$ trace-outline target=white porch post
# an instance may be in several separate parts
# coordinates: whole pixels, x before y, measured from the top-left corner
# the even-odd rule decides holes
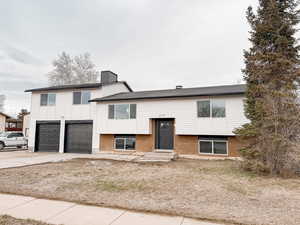
[[[62,117],[60,123],[60,140],[59,149],[59,153],[64,153],[64,146],[65,130],[65,121],[64,117]]]
[[[92,144],[92,152],[93,154],[101,152],[100,151],[99,145],[100,146],[99,140],[100,138],[98,132],[98,115],[97,103],[93,102],[91,104],[93,124]]]

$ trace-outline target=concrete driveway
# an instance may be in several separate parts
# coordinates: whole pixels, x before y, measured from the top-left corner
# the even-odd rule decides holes
[[[0,169],[9,168],[19,167],[32,165],[46,163],[52,162],[56,162],[68,160],[75,158],[79,158],[77,154],[70,154],[48,153],[34,153],[27,151],[17,151],[11,150],[9,151],[1,151],[0,154]]]

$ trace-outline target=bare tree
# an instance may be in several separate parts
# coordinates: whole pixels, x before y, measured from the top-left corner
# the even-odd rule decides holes
[[[76,83],[87,83],[96,82],[99,76],[99,72],[95,70],[95,64],[92,63],[89,53],[85,53],[85,54],[77,56],[74,57],[74,61],[73,70],[75,74]]]
[[[0,112],[3,112],[4,111],[4,107],[5,95],[0,95]]]
[[[91,83],[96,82],[99,76],[99,72],[95,68],[95,64],[92,63],[91,59],[90,54],[86,53],[78,56],[72,57],[68,54],[64,52],[63,53],[57,57],[59,58],[53,61],[53,66],[55,67],[52,71],[47,74],[49,82],[52,85],[81,84],[79,83]]]

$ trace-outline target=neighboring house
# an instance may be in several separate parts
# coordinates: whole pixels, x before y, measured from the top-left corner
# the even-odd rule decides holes
[[[100,151],[149,152],[153,151],[164,152],[175,152],[181,154],[193,154],[209,156],[228,156],[233,157],[238,156],[238,142],[235,137],[233,130],[247,122],[244,113],[243,101],[245,90],[245,85],[233,85],[197,88],[183,88],[179,87],[175,89],[155,91],[132,92],[126,82],[118,82],[115,74],[109,71],[103,71],[101,75],[101,83],[95,84],[71,85],[28,90],[32,95],[29,148],[35,151],[49,151],[91,153],[96,153]]]
[[[6,125],[7,118],[8,119],[12,118],[11,117],[1,112],[0,113],[0,133],[5,131]]]
[[[6,125],[5,130],[8,131],[22,131],[23,123],[22,119],[10,118],[9,117],[6,121]]]

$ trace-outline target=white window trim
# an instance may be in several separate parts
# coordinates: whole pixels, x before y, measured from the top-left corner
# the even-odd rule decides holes
[[[76,105],[86,105],[90,104],[90,102],[86,103],[82,103],[83,101],[83,93],[86,92],[84,93],[89,92],[90,94],[90,98],[91,96],[91,91],[74,91],[72,93],[72,105],[78,106]],[[81,94],[80,104],[74,104],[74,93],[77,93],[80,92]]]
[[[226,106],[226,100],[220,99],[200,99],[202,100],[197,100],[196,104],[197,112],[197,118],[210,118],[219,119],[226,118],[227,114],[226,111],[227,113]],[[212,112],[212,107],[213,109],[212,104],[213,106],[212,101],[214,101],[215,100],[223,100],[225,104],[225,116],[223,117],[213,117]],[[202,102],[205,101],[209,101],[210,105],[210,116],[208,117],[199,117],[198,114],[198,102]]]
[[[131,116],[131,105],[135,104],[133,103],[129,103],[127,104],[113,104],[114,106],[114,118],[112,119],[117,120],[133,120],[137,118],[133,118],[129,117]],[[123,119],[119,118],[116,118],[116,106],[118,105],[128,105],[129,109],[129,113],[128,111],[129,115],[128,113],[128,118]]]
[[[220,140],[208,139],[210,140],[199,139],[198,142],[198,153],[202,155],[209,155],[224,156],[228,156],[229,154],[228,144],[228,140]],[[226,143],[226,152],[228,153],[224,154],[215,154],[214,151],[214,142],[217,142]],[[200,145],[201,140],[203,142],[211,142],[212,144],[212,153],[205,153],[201,152]]]
[[[126,149],[126,140],[129,139],[135,139],[135,144],[136,142],[136,138],[130,137],[126,138],[126,137],[122,138],[114,138],[114,150],[119,151],[127,151],[125,152],[132,151],[136,151],[136,149]],[[123,139],[124,141],[124,148],[122,149],[117,149],[116,146],[116,140],[118,139]]]
[[[48,106],[52,107],[50,106],[56,106],[56,93],[41,93],[40,96],[40,107],[50,107]],[[41,105],[41,101],[42,95],[44,95],[47,94],[47,104],[45,105]],[[49,95],[55,95],[55,104],[51,105],[49,103]]]

